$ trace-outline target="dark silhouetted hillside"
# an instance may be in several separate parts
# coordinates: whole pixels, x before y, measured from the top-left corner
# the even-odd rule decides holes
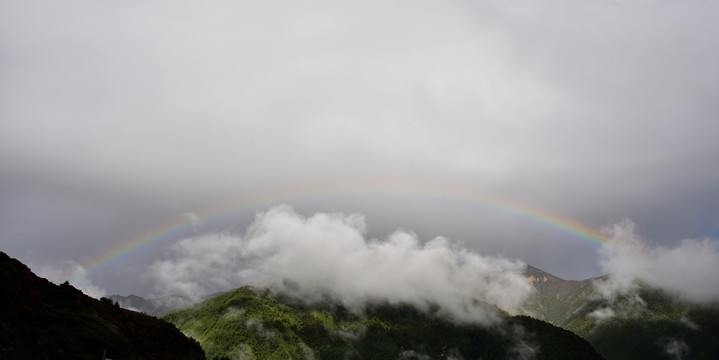
[[[89,297],[67,283],[57,285],[35,275],[22,263],[0,252],[0,359],[102,359],[104,351],[107,357],[117,360],[133,359],[205,359],[204,354],[199,344],[183,335],[175,326],[165,321],[143,314],[123,309],[107,298],[97,300]]]

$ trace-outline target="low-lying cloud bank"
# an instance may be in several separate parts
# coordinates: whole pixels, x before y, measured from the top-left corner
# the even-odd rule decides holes
[[[627,219],[605,229],[605,233],[611,238],[609,246],[599,250],[599,261],[604,271],[609,275],[606,281],[597,281],[598,289],[602,295],[610,299],[637,286],[638,281],[673,292],[685,300],[704,302],[719,300],[719,263],[719,240],[707,238],[703,239],[689,239],[681,241],[678,246],[671,248],[660,246],[654,246],[637,234],[635,224]]]
[[[519,313],[533,290],[523,273],[525,266],[521,261],[494,256],[486,256],[439,237],[423,243],[410,231],[398,230],[384,239],[367,239],[367,226],[364,217],[358,214],[325,213],[303,216],[288,206],[278,206],[258,214],[244,234],[224,233],[210,233],[183,239],[173,245],[167,257],[152,264],[147,276],[158,291],[157,296],[177,295],[198,299],[214,292],[230,290],[244,284],[258,284],[283,291],[307,301],[331,301],[359,311],[371,302],[408,303],[425,309],[431,304],[437,304],[443,312],[455,320],[488,323],[496,319],[495,313],[477,304],[477,300],[495,305],[511,313]],[[625,220],[604,229],[610,240],[609,245],[599,249],[598,260],[608,277],[595,283],[600,294],[609,300],[634,289],[641,283],[667,290],[686,300],[703,302],[719,300],[719,257],[719,239],[684,240],[673,248],[654,245],[637,235],[635,223]],[[591,315],[601,320],[618,315],[608,307]],[[637,298],[633,305],[641,306],[644,300]]]
[[[361,309],[369,302],[409,303],[425,309],[429,304],[437,304],[443,312],[457,320],[490,323],[495,317],[493,312],[476,305],[477,300],[488,302],[512,313],[519,312],[523,303],[533,290],[523,273],[525,266],[522,262],[500,257],[485,256],[439,237],[423,243],[411,232],[398,230],[383,240],[366,238],[366,225],[364,217],[358,214],[318,213],[308,217],[302,216],[288,206],[278,206],[259,214],[244,235],[224,233],[203,235],[181,240],[172,247],[170,258],[153,263],[149,275],[163,295],[176,294],[195,296],[233,288],[243,284],[266,281],[309,301],[331,300],[353,309]]]

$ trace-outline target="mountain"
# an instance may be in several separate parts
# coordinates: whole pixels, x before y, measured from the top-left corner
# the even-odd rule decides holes
[[[32,273],[28,267],[0,251],[0,359],[101,359],[105,356],[114,359],[206,359],[198,343],[186,337],[172,324],[154,317],[123,309],[106,297],[99,300],[87,296],[67,283],[56,285]]]
[[[719,303],[703,304],[692,303],[681,299],[677,295],[640,283],[635,290],[621,295],[611,301],[603,298],[596,291],[595,282],[605,280],[605,277],[576,281],[562,279],[532,267],[527,267],[526,275],[537,291],[529,302],[535,316],[578,334],[590,342],[598,352],[609,360],[638,359],[719,359]]]
[[[191,307],[166,315],[165,319],[177,325],[182,331],[198,340],[203,347],[209,359],[227,359],[231,358],[264,359],[308,358],[313,359],[478,359],[532,358],[537,359],[602,359],[586,341],[566,330],[526,316],[506,317],[500,323],[490,326],[452,323],[440,315],[437,309],[423,312],[410,305],[393,305],[378,303],[368,307],[361,316],[342,307],[329,304],[308,304],[263,290],[245,286]]]
[[[590,341],[601,354],[610,359],[719,359],[719,304],[699,304],[683,301],[676,296],[661,290],[644,285],[631,292],[622,295],[613,301],[594,299],[577,313],[564,321],[563,326]]]
[[[562,326],[570,318],[575,315],[590,303],[590,298],[595,295],[594,281],[601,278],[596,278],[581,280],[565,280],[537,268],[528,265],[525,270],[525,275],[536,290],[535,295],[530,298],[529,303],[532,310],[532,315],[555,325]]]
[[[279,294],[247,286],[211,298],[200,303],[164,316],[165,321],[140,313],[120,308],[120,300],[127,306],[149,312],[163,311],[159,304],[168,303],[167,299],[145,299],[135,296],[93,299],[66,283],[57,286],[35,275],[24,265],[0,251],[0,359],[98,359],[104,356],[115,359],[266,359],[306,358],[311,359],[504,359],[719,359],[719,303],[690,303],[673,294],[643,284],[610,300],[599,296],[595,283],[607,279],[565,280],[531,266],[526,268],[526,275],[536,291],[528,303],[532,317],[502,315],[504,320],[490,326],[451,322],[435,307],[422,311],[410,305],[373,303],[360,314],[330,303],[310,304]],[[197,340],[188,339],[183,333]]]

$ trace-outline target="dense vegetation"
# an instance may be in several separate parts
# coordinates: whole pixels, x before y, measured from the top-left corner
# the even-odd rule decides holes
[[[0,252],[0,359],[102,359],[103,353],[109,358],[118,360],[129,359],[205,359],[201,348],[195,341],[186,337],[170,323],[150,316],[122,309],[108,298],[97,300],[87,296],[67,283],[58,286],[33,274],[24,264]]]
[[[563,280],[535,268],[529,267],[526,274],[533,280],[537,292],[530,302],[537,317],[569,330],[588,340],[596,350],[606,358],[612,360],[635,359],[719,359],[719,304],[695,304],[684,301],[663,291],[643,285],[634,291],[620,296],[611,302],[598,296],[595,291],[594,284],[595,279],[576,281]]]
[[[558,326],[564,326],[567,320],[577,314],[585,307],[589,305],[590,299],[594,293],[593,279],[579,280],[564,280],[534,267],[528,266],[525,273],[533,284],[536,291],[535,295],[529,299],[528,304],[532,310],[533,316]]]
[[[719,359],[719,305],[695,304],[684,302],[660,290],[643,287],[636,291],[622,296],[611,304],[601,300],[594,300],[577,315],[567,320],[564,326],[590,341],[599,352],[609,359]],[[595,315],[598,309],[612,309],[614,316],[604,319]]]
[[[411,306],[379,304],[369,307],[363,315],[356,315],[341,307],[326,305],[308,305],[248,287],[244,287],[183,310],[169,314],[164,317],[201,343],[209,359],[241,358],[268,359],[307,358],[330,359],[344,358],[353,359],[376,359],[421,358],[444,359],[454,357],[470,359],[498,359],[532,357],[539,359],[601,359],[587,342],[568,331],[528,317],[507,317],[503,322],[489,327],[467,324],[454,324],[439,316],[436,311],[422,312]]]

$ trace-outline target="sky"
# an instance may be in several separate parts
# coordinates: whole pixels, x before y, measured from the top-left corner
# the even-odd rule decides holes
[[[719,5],[711,1],[632,0],[464,1],[121,1],[0,1],[0,250],[51,276],[62,277],[80,272],[88,288],[110,293],[147,295],[158,289],[158,269],[184,263],[183,244],[225,236],[252,241],[252,228],[286,204],[300,220],[327,213],[340,219],[362,217],[362,241],[391,243],[398,232],[410,237],[418,250],[447,238],[454,255],[469,251],[469,258],[521,261],[570,280],[612,272],[640,274],[684,251],[707,254],[707,264],[715,259],[719,229],[719,120],[719,27],[715,20]],[[630,226],[642,244],[616,258],[602,247],[537,221],[486,205],[488,198],[538,209],[534,214],[554,214],[598,230]],[[102,255],[166,225],[184,221],[191,225],[95,269]],[[635,252],[646,252],[653,261],[632,258]]]

